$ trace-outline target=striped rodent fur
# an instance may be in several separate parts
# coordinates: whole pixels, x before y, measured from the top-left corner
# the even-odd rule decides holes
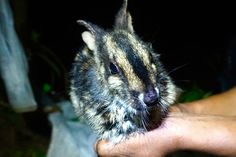
[[[88,31],[82,32],[82,38],[85,45],[77,55],[71,73],[71,90],[70,95],[76,112],[89,123],[98,135],[100,139],[105,139],[117,143],[124,139],[132,134],[138,133],[153,129],[159,125],[161,121],[167,114],[169,105],[173,104],[176,100],[178,94],[178,90],[165,70],[159,59],[159,55],[152,49],[151,45],[142,41],[134,32],[131,16],[127,11],[127,0],[124,0],[123,4],[116,17],[113,30],[105,30],[94,24],[81,20],[77,22],[86,27]]]

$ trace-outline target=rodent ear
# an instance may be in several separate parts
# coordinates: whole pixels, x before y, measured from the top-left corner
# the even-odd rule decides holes
[[[132,24],[132,18],[130,14],[127,10],[127,0],[124,0],[123,3],[122,7],[121,8],[117,14],[116,16],[115,23],[115,28],[117,29],[121,29],[129,31],[131,33],[133,33],[134,32]]]
[[[83,40],[87,45],[90,50],[94,50],[96,45],[96,41],[100,41],[100,40],[105,33],[105,31],[101,28],[89,22],[84,21],[82,20],[78,20],[77,23],[84,26],[89,30],[82,33],[82,38]]]
[[[95,45],[96,47],[95,42],[95,38],[90,32],[86,31],[82,33],[82,38],[83,40],[90,50],[93,50],[91,51],[95,50]]]

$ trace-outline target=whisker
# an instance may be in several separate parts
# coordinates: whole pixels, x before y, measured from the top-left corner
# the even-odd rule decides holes
[[[150,126],[150,122],[151,122],[148,116],[150,114],[147,110],[147,108],[144,113],[143,111],[142,117],[141,117],[144,124],[145,124],[145,128],[147,129],[151,127],[148,126]]]
[[[168,75],[186,66],[190,64],[189,63],[185,63],[185,64],[178,66],[173,69],[166,74]]]
[[[191,80],[172,80],[175,82],[191,82]]]
[[[162,100],[157,102],[163,107],[169,106],[169,103],[165,100],[161,98],[160,99]],[[162,101],[166,102],[165,103],[164,105]]]
[[[163,99],[165,98],[160,97],[160,99],[166,103],[168,107],[170,104],[167,100]],[[163,105],[164,105],[160,100],[159,102]],[[169,99],[173,101],[176,99]]]
[[[143,128],[144,126],[145,131],[149,131],[148,130],[146,127],[146,123],[142,118],[141,121]]]
[[[178,66],[166,73],[166,71],[161,71],[160,74],[167,73],[165,75],[159,78],[160,82],[163,78],[165,78],[166,75],[169,75],[174,72],[190,64],[191,63],[185,63],[185,64]]]

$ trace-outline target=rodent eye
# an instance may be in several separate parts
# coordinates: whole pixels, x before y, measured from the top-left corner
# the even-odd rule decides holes
[[[117,65],[111,62],[110,63],[109,67],[110,69],[110,73],[113,74],[118,74],[119,73],[119,69]]]

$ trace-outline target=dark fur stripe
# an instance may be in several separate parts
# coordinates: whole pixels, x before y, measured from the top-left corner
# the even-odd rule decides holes
[[[145,85],[149,84],[151,82],[150,79],[148,71],[146,67],[143,62],[142,58],[139,55],[138,57],[138,53],[136,53],[134,48],[127,38],[124,34],[115,34],[113,37],[113,39],[117,46],[122,50],[123,50],[126,56],[134,71],[134,72],[140,80],[142,80]]]

